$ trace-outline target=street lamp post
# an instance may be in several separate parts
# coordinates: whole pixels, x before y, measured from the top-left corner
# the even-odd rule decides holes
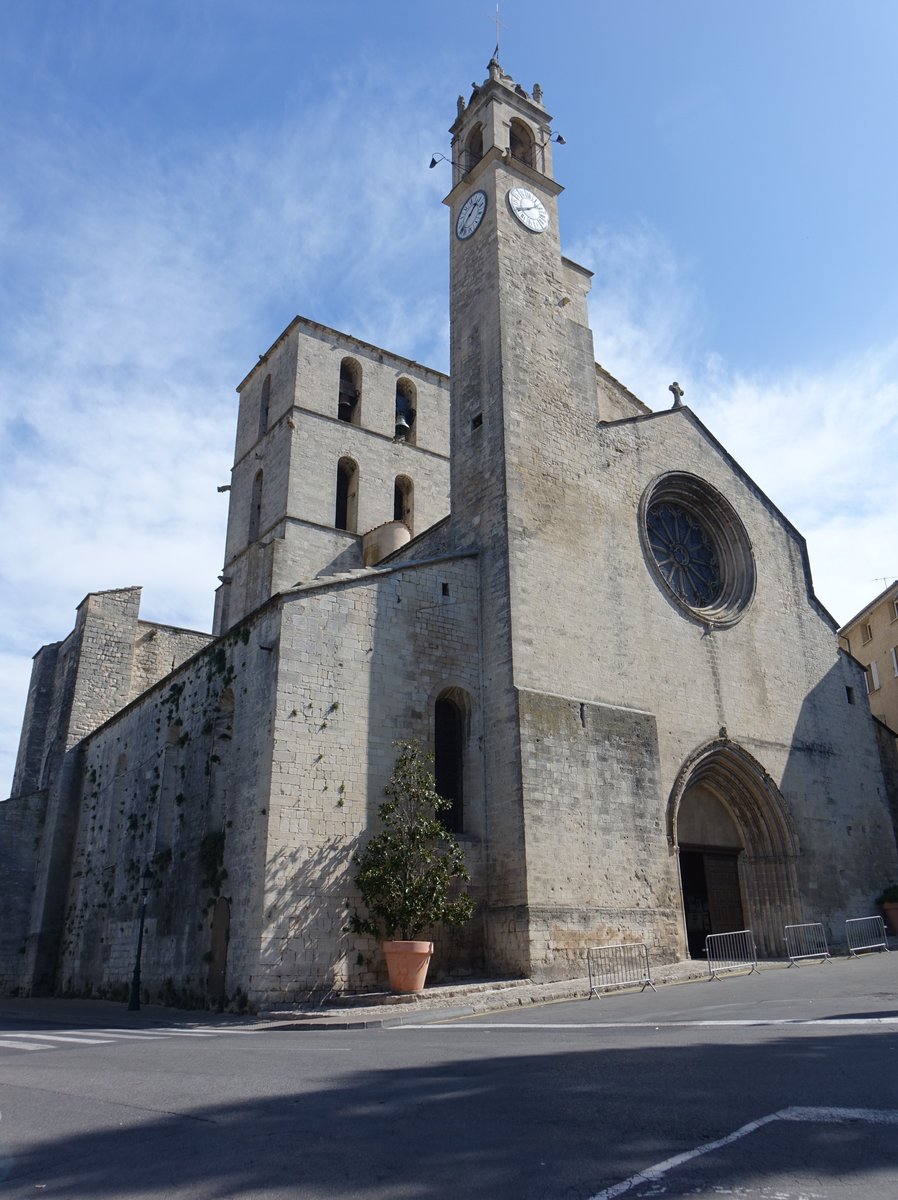
[[[129,1000],[127,1007],[128,1011],[140,1011],[141,958],[145,919],[149,888],[152,878],[152,873],[148,864],[144,868],[141,878],[141,899],[138,937],[135,961],[131,984]]]

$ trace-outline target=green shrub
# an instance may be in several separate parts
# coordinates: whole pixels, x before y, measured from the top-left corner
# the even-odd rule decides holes
[[[439,818],[440,811],[450,808],[452,803],[437,794],[428,758],[417,743],[396,742],[399,752],[390,781],[385,788],[387,799],[378,809],[383,827],[353,859],[357,869],[355,881],[369,915],[364,918],[354,911],[346,929],[380,938],[414,939],[421,931],[436,925],[460,926],[471,918],[474,903],[467,891],[458,891],[457,882],[470,880],[461,847]]]

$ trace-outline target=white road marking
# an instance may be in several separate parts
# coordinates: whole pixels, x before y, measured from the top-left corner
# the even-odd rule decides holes
[[[8,1038],[32,1041],[44,1041],[91,1045],[108,1044],[110,1039],[85,1036],[74,1036],[67,1034],[49,1034],[40,1032],[14,1033],[7,1034]]]
[[[839,1124],[849,1121],[861,1121],[876,1125],[898,1126],[898,1110],[884,1110],[797,1107],[790,1107],[767,1115],[745,1125],[724,1137],[674,1156],[590,1197],[589,1200],[612,1200],[638,1185],[655,1182],[672,1170],[696,1158],[729,1145],[775,1121],[782,1121]]]
[[[193,1029],[161,1029],[157,1030],[148,1030],[134,1031],[138,1036],[173,1037],[207,1038],[215,1035],[211,1032],[207,1032]]]
[[[716,1020],[674,1022],[669,1021],[564,1023],[542,1023],[519,1021],[499,1022],[485,1022],[453,1019],[444,1021],[418,1024],[408,1023],[390,1029],[419,1029],[436,1028],[440,1029],[461,1028],[503,1030],[634,1029],[678,1029],[720,1027],[789,1027],[898,1025],[898,1016],[880,1017],[800,1019],[770,1019]]]
[[[186,1029],[176,1028],[137,1029],[70,1029],[52,1033],[40,1031],[4,1031],[0,1041],[0,1048],[29,1050],[62,1048],[66,1045],[111,1045],[125,1041],[150,1042],[176,1037],[207,1038],[222,1034],[238,1033],[245,1036],[259,1031],[245,1029],[233,1030],[226,1027],[203,1026]]]

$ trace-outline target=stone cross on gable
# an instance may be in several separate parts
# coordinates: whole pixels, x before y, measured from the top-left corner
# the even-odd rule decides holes
[[[682,398],[685,392],[676,381],[669,385],[669,390],[674,396],[674,401],[672,408],[678,408],[682,407]]]

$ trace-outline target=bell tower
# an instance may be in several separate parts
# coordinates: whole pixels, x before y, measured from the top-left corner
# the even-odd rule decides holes
[[[557,198],[563,189],[554,178],[552,148],[557,143],[538,83],[529,94],[492,59],[487,80],[474,90],[468,102],[459,96],[457,118],[452,128],[453,187],[445,201],[451,211],[450,247],[452,424],[452,512],[463,519],[486,518],[486,508],[535,467],[544,482],[547,468],[563,474],[569,443],[581,421],[595,428],[595,402],[584,411],[583,396],[595,397],[595,361],[585,305],[592,274],[563,257],[560,244]]]
[[[533,944],[527,846],[533,799],[528,796],[521,750],[520,689],[543,674],[547,644],[520,631],[535,628],[545,602],[545,579],[553,579],[554,555],[570,519],[569,506],[559,502],[570,485],[571,447],[594,438],[597,414],[595,361],[586,304],[591,274],[561,255],[557,201],[562,188],[554,179],[552,126],[538,85],[529,93],[492,60],[484,84],[475,87],[467,103],[460,96],[452,136],[453,187],[445,201],[450,210],[451,402],[451,511],[458,542],[478,548],[482,597],[484,763],[489,832],[487,926],[488,953],[493,966],[530,973]]]

